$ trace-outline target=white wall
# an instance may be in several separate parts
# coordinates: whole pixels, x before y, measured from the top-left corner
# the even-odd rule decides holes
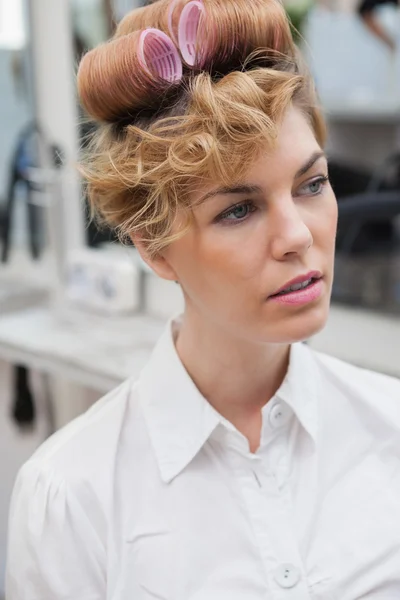
[[[321,100],[328,113],[330,138],[328,148],[329,155],[345,162],[374,169],[389,154],[400,146],[400,118],[374,118],[377,107],[384,112],[400,114],[400,110],[394,110],[390,107],[400,107],[400,43],[398,45],[397,54],[393,57],[385,46],[369,32],[355,13],[333,12],[318,8],[311,13],[304,34],[307,40],[305,52],[313,73]],[[400,42],[400,12],[391,6],[378,12],[382,23],[392,34]],[[353,114],[359,112],[367,116],[355,120],[336,116],[338,111],[345,112],[349,109]]]
[[[360,18],[355,13],[333,12],[318,8],[311,13],[304,33],[308,48],[307,57],[312,69],[322,100],[328,105],[337,102],[346,102],[351,98],[356,102],[366,102],[370,101],[384,102],[395,93],[400,97],[400,43],[397,52],[396,61],[393,61],[389,51],[382,42],[375,38],[363,24]],[[400,42],[400,11],[390,7],[379,12],[382,23]]]
[[[143,5],[143,2],[140,0],[114,0],[114,9],[115,15],[118,21],[128,12],[133,9]]]

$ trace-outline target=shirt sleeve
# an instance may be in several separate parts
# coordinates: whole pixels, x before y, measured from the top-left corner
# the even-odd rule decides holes
[[[6,600],[106,600],[106,577],[105,573],[106,557],[105,549],[90,517],[87,501],[80,501],[62,478],[58,478],[50,471],[30,461],[20,471],[14,488],[10,511],[8,551],[6,574]]]

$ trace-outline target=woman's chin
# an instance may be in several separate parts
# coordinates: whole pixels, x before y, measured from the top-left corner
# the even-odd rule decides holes
[[[329,313],[329,305],[325,306],[325,303],[317,307],[315,307],[311,310],[302,314],[294,315],[290,318],[282,319],[280,323],[278,319],[274,325],[273,330],[267,326],[268,334],[266,331],[265,341],[272,343],[292,343],[304,341],[312,337],[321,331],[325,326],[327,322]]]
[[[303,325],[299,327],[298,331],[293,331],[293,342],[297,342],[306,340],[312,337],[320,332],[325,326],[327,322],[327,316],[321,316],[321,319],[316,319],[311,323],[307,326],[307,324],[303,324]]]

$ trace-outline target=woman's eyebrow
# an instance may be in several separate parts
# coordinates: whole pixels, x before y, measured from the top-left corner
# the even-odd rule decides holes
[[[322,151],[317,151],[312,154],[310,158],[297,172],[295,176],[295,180],[307,173],[318,160],[322,158],[326,158],[326,154]]]
[[[242,194],[262,193],[263,191],[262,186],[247,184],[236,184],[232,186],[224,186],[211,191],[206,194],[200,199],[199,204],[200,204],[217,195]],[[324,151],[315,151],[303,166],[296,172],[295,179],[296,179],[307,173],[320,158],[326,158]]]
[[[262,192],[262,188],[257,185],[252,185],[241,184],[237,185],[220,187],[206,194],[200,199],[199,203],[202,203],[207,200],[217,195],[240,194],[247,194],[258,193]]]

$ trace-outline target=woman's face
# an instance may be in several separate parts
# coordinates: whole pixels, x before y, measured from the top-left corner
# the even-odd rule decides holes
[[[320,330],[325,324],[328,313],[332,286],[337,213],[336,199],[328,180],[327,162],[308,123],[299,110],[291,107],[287,112],[281,127],[276,148],[258,158],[236,189],[218,189],[218,185],[206,185],[193,199],[202,201],[194,210],[194,225],[186,235],[166,248],[156,270],[164,277],[178,280],[184,290],[188,313],[205,324],[218,327],[232,335],[254,342],[286,343],[304,339]],[[304,282],[312,278],[311,284],[303,290],[275,296],[277,292],[299,277]]]

